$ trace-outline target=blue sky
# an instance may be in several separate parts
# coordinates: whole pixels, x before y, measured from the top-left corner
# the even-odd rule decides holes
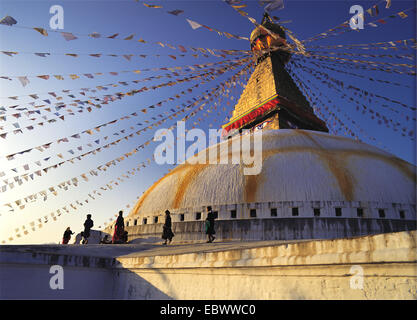
[[[146,8],[142,2],[128,1],[1,1],[0,6],[0,17],[9,15],[18,21],[15,27],[0,26],[0,51],[15,51],[20,53],[12,57],[2,54],[0,58],[0,76],[64,75],[65,80],[29,78],[30,83],[24,88],[17,79],[10,81],[0,79],[0,106],[12,106],[18,104],[24,107],[35,100],[29,97],[22,97],[15,101],[6,98],[37,93],[41,99],[53,99],[47,92],[69,89],[77,93],[81,89],[125,81],[130,86],[120,86],[90,94],[96,96],[160,84],[171,80],[166,78],[135,84],[129,81],[165,74],[170,71],[150,71],[137,74],[132,72],[120,74],[120,71],[152,68],[182,66],[223,61],[217,57],[192,57],[189,49],[185,56],[174,60],[167,55],[179,55],[178,45],[200,48],[249,50],[249,42],[242,40],[230,39],[202,28],[193,30],[184,18],[233,34],[248,37],[253,28],[252,24],[222,1],[149,1],[144,3],[162,5],[163,9]],[[0,240],[13,236],[13,243],[34,243],[59,242],[67,225],[75,232],[80,232],[86,214],[91,212],[97,228],[128,204],[133,204],[138,196],[173,166],[149,165],[111,191],[103,191],[101,197],[60,216],[56,221],[50,220],[34,233],[27,225],[72,202],[85,199],[87,194],[151,157],[155,147],[149,146],[106,172],[67,191],[60,191],[57,197],[49,196],[47,201],[38,201],[12,213],[2,209],[0,219]],[[81,144],[87,144],[123,129],[142,121],[179,105],[230,77],[237,70],[226,73],[217,80],[202,85],[190,94],[133,119],[129,119],[105,128],[95,135],[55,146],[42,153],[36,150],[10,161],[5,160],[4,156],[66,137],[147,107],[195,85],[194,81],[142,93],[116,101],[90,113],[85,112],[22,134],[9,134],[6,139],[0,139],[0,171],[8,170],[8,177],[13,177],[9,169],[64,152]],[[342,23],[350,17],[349,9],[352,4],[362,5],[365,9],[378,2],[374,1],[285,1],[285,9],[272,12],[283,20],[293,20],[286,25],[301,41]],[[68,163],[57,169],[0,195],[0,205],[42,190],[92,169],[99,164],[115,158],[151,138],[156,129],[148,132],[72,164]],[[415,143],[356,111],[354,107],[320,82],[316,82],[318,88],[340,108],[381,144],[379,145],[357,132],[365,142],[379,146],[411,163],[415,163]],[[376,28],[368,27],[359,32],[351,32],[310,43],[313,45],[354,44],[415,38],[415,13],[410,13],[407,19],[393,19]],[[320,72],[328,72],[331,76],[354,86],[415,106],[415,77],[380,72],[342,69],[370,77],[402,83],[411,88],[379,84],[321,68]],[[63,5],[64,12],[64,32],[86,35],[96,31],[106,37],[119,32],[118,39],[94,39],[84,36],[68,42],[58,33],[49,31],[46,37],[33,30],[18,27],[41,27],[49,30],[50,7],[56,4]],[[235,100],[226,100],[197,125],[202,129],[219,128],[231,111],[243,88],[231,88],[230,96]],[[415,6],[415,1],[393,1],[391,8],[386,10],[381,4],[378,19]],[[401,121],[403,115],[413,113],[391,104],[400,114],[387,111],[375,100],[368,106],[395,120]],[[241,1],[248,5],[244,10],[259,21],[264,11],[257,1]],[[116,54],[146,54],[147,58],[133,57],[129,61],[121,57],[106,57],[96,58],[85,55],[91,53]],[[70,80],[68,74],[98,73],[108,73],[93,79],[83,78]],[[28,125],[32,122],[23,117],[13,121],[9,115],[7,122],[0,122],[6,132],[14,121]],[[16,238],[15,229],[23,225],[30,230],[28,235]],[[53,54],[45,58],[35,56],[33,52],[49,52]],[[158,41],[176,46],[176,50],[156,45]],[[176,16],[165,13],[177,9],[185,10],[183,14]],[[187,122],[187,128],[191,128],[202,113]],[[300,73],[300,78],[314,80],[308,73]],[[379,61],[414,64],[410,61],[386,60]],[[62,55],[65,53],[79,53],[78,58]],[[340,118],[351,128],[350,122],[340,114]],[[134,40],[120,40],[133,34]],[[70,98],[62,94],[64,102],[70,102]],[[169,127],[175,120],[169,120],[164,126]],[[415,54],[411,50],[397,53]],[[108,75],[112,71],[118,72],[118,76]],[[139,38],[152,43],[139,43]],[[412,128],[414,123],[408,121],[407,127]],[[355,50],[359,53],[370,53],[365,50]],[[61,161],[55,156],[52,164]],[[5,178],[0,178],[2,186]],[[306,64],[310,69],[315,66]],[[41,113],[49,117],[50,113]]]

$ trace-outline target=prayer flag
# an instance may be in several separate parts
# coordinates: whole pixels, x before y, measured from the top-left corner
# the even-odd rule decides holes
[[[1,52],[7,55],[12,57],[12,56],[17,54],[17,52],[13,52],[3,51]]]
[[[18,79],[21,83],[24,88],[29,82],[29,81],[26,76],[20,76],[22,77],[18,77]]]
[[[96,38],[100,38],[101,36],[99,33],[95,32],[92,33],[88,35],[91,37]]]
[[[48,36],[48,34],[46,30],[42,28],[40,28],[34,27],[36,28],[32,28],[37,31],[44,36]]]
[[[203,26],[198,23],[194,21],[187,19],[186,19],[188,23],[189,23],[193,30],[200,28],[200,27]]]
[[[174,10],[172,11],[168,11],[168,13],[173,15],[177,16],[185,11],[181,10]]]
[[[42,57],[47,57],[45,56],[50,55],[50,53],[33,53],[36,55]]]
[[[149,5],[145,3],[143,3],[144,5],[145,6],[149,8],[162,8],[162,6],[156,5]]]
[[[4,17],[4,18],[0,20],[0,24],[7,25],[7,26],[11,26],[17,23],[17,22],[14,18],[10,16],[8,16]]]
[[[398,12],[398,15],[402,18],[404,19],[405,18],[409,16],[403,12]]]
[[[71,33],[65,32],[61,32],[61,34],[65,39],[66,40],[68,41],[77,39],[78,38]]]
[[[134,36],[134,34],[131,35],[123,39],[124,40],[131,40]]]

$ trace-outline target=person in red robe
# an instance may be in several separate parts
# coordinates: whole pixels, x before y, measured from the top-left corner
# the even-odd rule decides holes
[[[68,244],[69,240],[71,239],[71,235],[75,233],[70,230],[70,227],[68,227],[64,233],[63,237],[62,244]]]
[[[116,221],[114,233],[112,238],[112,242],[113,244],[118,243],[123,243],[125,242],[124,235],[125,231],[124,230],[124,224],[123,211],[119,211],[119,215]]]

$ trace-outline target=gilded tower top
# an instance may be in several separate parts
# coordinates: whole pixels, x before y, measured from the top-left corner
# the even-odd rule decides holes
[[[285,30],[278,24],[273,22],[266,12],[261,24],[252,31],[250,38],[250,43],[256,66],[250,78],[235,107],[229,123],[223,125],[223,136],[228,137],[244,129],[260,129],[267,128],[272,129],[295,128],[329,132],[324,122],[315,116],[312,108],[285,68],[285,64],[289,62],[291,56],[290,48],[287,44]]]

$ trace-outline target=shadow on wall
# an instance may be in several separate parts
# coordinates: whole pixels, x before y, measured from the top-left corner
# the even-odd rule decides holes
[[[0,299],[46,299],[50,300],[81,299],[139,299],[169,300],[173,298],[159,290],[147,281],[128,269],[117,268],[118,262],[112,258],[102,258],[83,256],[47,254],[39,255],[25,255],[21,254],[7,255],[2,254],[0,261]],[[56,271],[51,271],[51,267],[55,265],[62,266],[62,289],[55,287],[59,282]]]
[[[133,272],[127,269],[122,269],[118,271],[115,271],[114,278],[113,299],[136,300],[172,300],[175,298],[163,292],[147,281]],[[159,271],[158,273],[165,282],[169,280]],[[167,283],[168,287],[170,285]]]

